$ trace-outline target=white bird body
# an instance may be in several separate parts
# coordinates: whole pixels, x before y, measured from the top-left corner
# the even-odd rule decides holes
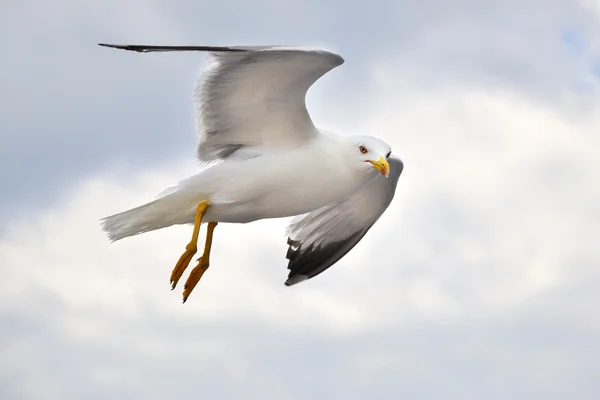
[[[182,181],[175,187],[168,190],[168,194],[140,207],[110,217],[105,220],[105,227],[111,240],[116,240],[129,236],[178,224],[193,223],[197,205],[208,200],[211,206],[207,210],[202,222],[246,223],[262,219],[289,217],[307,213],[350,196],[377,177],[379,173],[368,163],[348,163],[361,143],[369,142],[369,148],[386,152],[386,144],[377,139],[364,136],[344,136],[327,133],[315,136],[301,146],[281,149],[266,148],[263,155],[254,154],[250,159],[242,155],[230,158]]]

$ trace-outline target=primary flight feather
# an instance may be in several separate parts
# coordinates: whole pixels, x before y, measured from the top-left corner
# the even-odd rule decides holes
[[[320,77],[345,62],[341,56],[324,50],[277,46],[240,47],[125,45],[99,44],[103,46],[139,52],[206,51],[213,56],[214,65],[199,78],[194,94],[198,140],[197,156],[200,161],[215,164],[181,182],[154,201],[103,219],[102,226],[112,241],[177,224],[194,224],[192,238],[173,270],[170,279],[173,289],[196,252],[200,226],[203,222],[208,224],[204,252],[184,285],[183,302],[188,297],[208,267],[214,229],[219,222],[246,223],[262,219],[298,216],[292,221],[288,242],[289,275],[285,285],[290,285],[312,278],[331,266],[353,248],[387,208],[392,200],[403,165],[399,158],[392,156],[389,144],[372,136],[344,136],[322,131],[315,127],[306,108],[305,99],[308,90]]]

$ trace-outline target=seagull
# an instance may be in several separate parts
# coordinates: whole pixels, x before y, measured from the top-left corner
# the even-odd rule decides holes
[[[100,46],[144,53],[155,52],[194,51],[208,52],[213,65],[199,77],[194,93],[198,160],[208,167],[170,188],[153,201],[102,219],[102,227],[111,242],[178,224],[193,224],[192,237],[171,273],[170,282],[172,291],[198,250],[197,245],[201,224],[208,224],[204,250],[184,285],[183,298],[184,304],[208,267],[214,231],[218,223],[248,223],[263,219],[293,217],[288,230],[287,254],[289,274],[285,285],[290,286],[317,276],[337,262],[356,245],[391,204],[404,163],[392,153],[390,145],[378,138],[367,135],[342,135],[318,129],[307,111],[305,99],[308,89],[325,74],[345,62],[340,55],[320,49],[282,46],[185,46],[100,44]]]

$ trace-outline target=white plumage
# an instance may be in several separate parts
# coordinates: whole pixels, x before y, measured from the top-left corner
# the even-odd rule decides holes
[[[290,276],[286,284],[293,284],[316,275],[334,263],[353,247],[385,210],[391,201],[403,166],[399,159],[390,156],[391,147],[381,140],[370,136],[342,136],[321,131],[315,127],[306,109],[305,100],[307,90],[324,74],[343,63],[341,56],[326,51],[284,47],[235,47],[102,45],[141,52],[160,51],[210,51],[216,63],[199,79],[195,92],[196,119],[198,138],[197,154],[200,161],[215,164],[168,190],[166,194],[149,203],[103,219],[103,227],[112,241],[177,224],[195,223],[198,205],[206,201],[208,206],[202,215],[202,222],[246,223],[261,219],[305,215],[296,219],[291,226],[289,258]],[[334,245],[341,241],[344,246]]]

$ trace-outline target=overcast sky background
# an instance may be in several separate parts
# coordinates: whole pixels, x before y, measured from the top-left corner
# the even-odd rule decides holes
[[[240,1],[20,1],[2,2],[0,17],[1,72],[0,77],[0,273],[0,399],[162,399],[166,398],[393,399],[598,399],[600,395],[600,157],[600,4],[597,0],[413,1],[330,2],[288,0]],[[292,44],[320,46],[343,54],[347,62],[321,80],[309,93],[308,107],[319,126],[340,132],[373,134],[387,140],[406,165],[393,203],[381,220],[350,254],[320,277],[287,289],[284,230],[288,220],[264,221],[243,226],[223,225],[216,230],[210,269],[184,306],[179,290],[170,292],[167,279],[190,236],[191,227],[175,227],[109,244],[99,226],[98,219],[148,201],[165,188],[196,171],[192,93],[194,81],[207,62],[202,54],[137,54],[97,47],[98,42],[161,44]]]

